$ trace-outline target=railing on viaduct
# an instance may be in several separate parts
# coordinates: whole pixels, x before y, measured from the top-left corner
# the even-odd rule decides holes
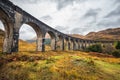
[[[19,31],[20,29],[23,24],[27,24],[31,26],[35,31],[37,35],[37,49],[35,50],[40,51],[45,51],[45,36],[47,32],[50,35],[51,39],[51,48],[52,50],[56,50],[57,42],[58,41],[60,41],[60,49],[63,50],[65,49],[65,45],[64,45],[66,41],[67,47],[67,49],[70,50],[80,50],[84,49],[88,46],[92,45],[96,43],[100,43],[105,44],[107,43],[112,45],[114,41],[105,41],[91,40],[76,38],[60,32],[60,31],[54,29],[37,19],[14,4],[8,0],[0,0],[0,19],[3,23],[5,28],[5,37],[3,45],[3,52],[9,53],[13,52],[17,52],[19,48],[18,49]]]

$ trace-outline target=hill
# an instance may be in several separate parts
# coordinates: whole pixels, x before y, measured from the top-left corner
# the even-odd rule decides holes
[[[92,32],[88,33],[85,37],[89,39],[100,40],[120,40],[120,28],[113,28],[115,29],[110,28],[112,29],[108,29],[97,32]]]
[[[101,40],[120,40],[120,28],[112,28],[114,29],[110,28],[112,29],[108,29],[96,32],[91,32],[84,36],[77,34],[71,34],[71,36],[84,39],[88,39]]]
[[[85,36],[78,34],[68,34],[68,35],[78,38],[86,39]]]

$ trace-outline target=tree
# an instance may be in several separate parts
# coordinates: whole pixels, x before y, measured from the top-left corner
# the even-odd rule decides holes
[[[120,49],[120,41],[118,41],[115,47],[116,49]]]
[[[96,44],[92,45],[88,47],[88,51],[98,52],[102,52],[102,48],[101,44]]]

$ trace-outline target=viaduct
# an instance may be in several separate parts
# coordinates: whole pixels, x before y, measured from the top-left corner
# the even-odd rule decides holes
[[[8,53],[14,52],[18,52],[19,50],[18,46],[19,40],[19,31],[21,27],[23,24],[27,24],[31,26],[35,31],[37,35],[37,43],[36,43],[37,45],[36,50],[39,51],[43,51],[41,52],[45,51],[45,46],[44,41],[45,43],[45,36],[47,32],[50,35],[51,39],[51,48],[52,50],[56,50],[56,48],[57,44],[56,44],[59,39],[60,43],[60,49],[63,50],[65,49],[64,44],[66,41],[67,45],[67,49],[70,50],[78,50],[85,49],[86,47],[95,43],[107,43],[111,44],[114,42],[112,41],[103,41],[91,40],[76,38],[60,32],[60,31],[54,29],[37,19],[14,4],[8,0],[0,0],[0,19],[4,25],[5,31],[5,36],[3,46],[3,52]]]

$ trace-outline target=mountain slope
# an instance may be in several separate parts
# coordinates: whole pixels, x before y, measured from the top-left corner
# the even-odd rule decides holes
[[[112,29],[108,29],[97,32],[92,32],[88,33],[85,37],[88,39],[101,40],[120,40],[120,28],[116,28]]]
[[[85,36],[78,34],[68,34],[68,35],[79,38],[85,39]]]
[[[71,36],[84,39],[88,39],[101,40],[120,40],[120,28],[112,28],[114,29],[110,28],[112,29],[108,29],[96,32],[91,32],[84,36],[77,34],[71,34]]]

